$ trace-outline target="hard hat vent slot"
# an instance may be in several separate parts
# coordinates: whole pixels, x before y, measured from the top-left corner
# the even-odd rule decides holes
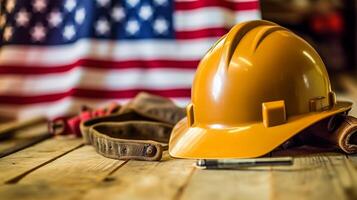
[[[255,39],[253,47],[254,49],[255,52],[259,46],[264,39],[269,35],[277,31],[286,31],[286,29],[282,27],[276,26],[276,25],[274,26],[268,26],[263,28],[257,35]]]
[[[265,102],[262,104],[262,108],[263,122],[264,126],[268,128],[269,127],[276,126],[282,124],[284,124],[286,121],[286,115],[285,102],[282,100],[278,100],[280,101]]]
[[[225,50],[222,57],[223,61],[222,63],[229,63],[237,46],[242,38],[250,31],[257,27],[262,26],[275,26],[276,24],[271,22],[260,20],[261,21],[256,21],[248,23],[243,23],[242,25],[233,27],[228,33],[226,37],[224,47],[225,45]]]

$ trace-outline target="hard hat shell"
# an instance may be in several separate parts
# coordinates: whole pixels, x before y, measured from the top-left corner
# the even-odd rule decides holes
[[[195,76],[192,89],[192,103],[187,106],[187,117],[181,121],[174,127],[169,144],[169,152],[171,156],[182,158],[245,158],[261,156],[269,152],[296,134],[316,122],[332,115],[350,110],[353,103],[347,102],[337,102],[334,94],[331,90],[329,78],[323,62],[316,51],[304,40],[290,31],[272,22],[260,20],[242,23],[235,26],[208,51],[200,63]]]

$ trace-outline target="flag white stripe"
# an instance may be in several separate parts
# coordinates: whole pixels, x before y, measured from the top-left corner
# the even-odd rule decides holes
[[[148,89],[163,89],[186,88],[190,88],[195,71],[194,69],[173,69],[169,68],[163,69],[131,69],[113,70],[90,68],[79,68],[81,67],[66,72],[53,74],[41,75],[0,75],[0,94],[9,95],[43,95],[66,92],[73,88],[83,88],[113,90]]]
[[[198,39],[174,41],[172,40],[148,40],[126,41],[97,40],[91,39],[82,39],[73,44],[54,46],[23,46],[19,45],[13,46],[5,46],[0,49],[0,65],[6,65],[41,66],[48,67],[69,64],[74,62],[81,58],[99,59],[116,61],[139,60],[154,60],[158,59],[169,60],[199,60],[205,52],[214,43],[217,38],[212,38],[208,39]]]
[[[157,40],[119,41],[91,39],[82,39],[72,44],[53,46],[28,46],[24,45],[8,46],[3,46],[0,51],[0,65],[6,65],[41,66],[48,67],[69,64],[74,62],[81,58],[87,58],[119,61],[134,60],[153,60],[157,59],[172,60],[199,60],[210,47],[218,38],[205,38],[182,40]],[[260,12],[256,10],[233,11],[225,8],[212,7],[191,10],[179,11],[175,12],[174,23],[176,31],[190,31],[208,28],[226,27],[230,27],[239,22],[260,18]]]
[[[248,10],[236,11],[230,10],[226,8],[216,7],[204,7],[199,9],[189,10],[184,10],[175,12],[174,16],[174,25],[177,31],[187,31],[198,30],[208,28],[227,27],[231,27],[240,22],[251,20],[260,19],[260,12],[257,10]]]
[[[44,115],[50,118],[53,118],[58,116],[62,116],[69,113],[67,111],[79,111],[82,105],[86,105],[92,107],[99,107],[104,105],[110,102],[119,102],[121,105],[129,101],[129,99],[117,99],[101,101],[79,98],[69,97],[64,99],[63,99],[56,102],[27,105],[20,106],[18,105],[1,105],[0,108],[1,117],[21,119],[26,119],[30,118],[34,116]],[[187,105],[190,100],[187,98],[172,98],[173,101],[179,106],[183,107]]]

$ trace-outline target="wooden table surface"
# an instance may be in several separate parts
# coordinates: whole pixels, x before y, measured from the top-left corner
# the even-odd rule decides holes
[[[43,200],[54,199],[69,199],[98,200],[121,199],[129,200],[134,199],[155,199],[190,200],[195,199],[216,200],[241,199],[245,200],[256,199],[321,199],[325,200],[332,199],[357,199],[357,155],[346,155],[338,153],[323,153],[295,156],[293,166],[276,166],[253,168],[237,170],[201,170],[194,167],[194,160],[172,159],[166,154],[161,162],[149,162],[129,160],[124,161],[105,158],[95,152],[92,146],[83,145],[81,139],[59,137],[47,139],[30,146],[29,142],[36,140],[46,132],[46,126],[43,124],[20,131],[12,138],[0,141],[0,200],[33,199]],[[23,148],[16,152],[10,153],[19,147]]]

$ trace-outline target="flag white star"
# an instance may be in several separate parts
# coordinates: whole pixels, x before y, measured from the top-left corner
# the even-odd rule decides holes
[[[125,12],[123,8],[121,6],[117,6],[113,8],[111,13],[111,17],[115,20],[114,21],[118,22],[122,20],[125,16]]]
[[[8,2],[7,0],[6,9],[9,13],[14,9],[15,5],[15,0],[9,0]]]
[[[167,0],[154,0],[155,4],[158,5],[163,6],[167,4]]]
[[[6,26],[8,27],[5,27],[3,34],[3,38],[5,41],[9,41],[12,37],[13,33],[13,28],[10,26]]]
[[[153,27],[156,33],[161,34],[163,34],[167,32],[169,24],[168,26],[168,24],[167,20],[163,19],[165,18],[159,17],[161,18],[157,18],[154,22]]]
[[[18,26],[22,26],[23,27],[27,26],[27,25],[29,21],[30,16],[29,15],[29,11],[28,13],[25,9],[21,9],[16,15],[15,17],[16,23]]]
[[[144,20],[148,20],[153,14],[153,11],[151,6],[149,5],[144,5],[140,8],[139,12],[139,16]]]
[[[74,0],[67,0],[64,6],[65,7],[67,11],[71,12],[76,6],[76,1]]]
[[[31,36],[34,41],[39,42],[43,41],[45,39],[46,35],[46,31],[45,27],[41,24],[36,24],[35,27],[32,28],[31,32]]]
[[[108,21],[106,19],[102,18],[100,19],[96,22],[96,23],[95,27],[96,31],[99,35],[104,35],[108,34],[110,30],[110,26]]]
[[[85,9],[83,8],[81,8],[77,10],[75,14],[75,20],[78,24],[82,24],[85,18],[86,12],[85,14]]]
[[[4,14],[0,16],[0,28],[1,28],[5,25],[6,21],[6,15]]]
[[[140,27],[139,22],[137,20],[133,19],[132,19],[128,21],[126,26],[126,30],[130,35],[134,35],[135,34],[139,31]]]
[[[75,33],[75,29],[74,25],[66,25],[64,28],[63,33],[63,37],[68,40],[70,40],[74,37],[76,32]]]
[[[52,11],[49,15],[47,19],[49,23],[50,26],[53,27],[58,27],[62,21],[63,20],[62,17],[61,13],[57,10],[53,10],[55,11]]]
[[[130,7],[134,7],[138,4],[140,0],[127,0],[127,4],[128,3]]]
[[[32,5],[34,9],[35,12],[43,12],[47,5],[45,4],[47,4],[46,0],[33,0],[33,4]]]
[[[97,4],[101,7],[105,7],[109,5],[110,0],[96,0]]]

